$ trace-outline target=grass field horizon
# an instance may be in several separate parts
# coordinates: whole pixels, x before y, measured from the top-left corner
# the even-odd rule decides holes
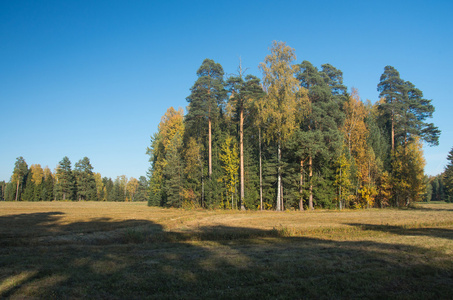
[[[438,203],[418,204],[416,208],[300,212],[199,210],[168,209],[147,207],[146,203],[78,202],[0,202],[0,297],[16,299],[31,298],[90,298],[131,299],[156,298],[160,299],[195,298],[299,299],[303,298],[334,299],[368,298],[373,299],[447,299],[453,296],[453,204]]]

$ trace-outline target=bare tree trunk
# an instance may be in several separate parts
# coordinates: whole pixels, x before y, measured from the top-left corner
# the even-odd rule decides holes
[[[263,210],[263,191],[262,174],[262,161],[261,144],[261,130],[259,127],[259,167],[260,185],[260,210]]]
[[[240,116],[240,126],[239,130],[240,136],[240,192],[241,210],[245,210],[244,201],[244,188],[245,190],[244,181],[244,162],[243,141],[243,108],[241,105]]]
[[[309,188],[309,209],[312,210],[314,209],[313,202],[313,192],[312,175],[312,157],[310,154],[309,159],[309,179],[310,183]]]
[[[341,191],[342,175],[342,170],[340,165],[340,178],[339,193],[339,209],[342,210],[342,200],[341,196],[342,198]]]
[[[204,207],[204,179],[203,175],[201,179],[202,181],[202,187],[201,202],[201,207]]]
[[[302,159],[300,162],[301,169],[300,167],[300,190],[299,188],[300,196],[300,201],[299,203],[300,211],[304,211],[303,204],[303,172],[303,168],[304,162]]]
[[[209,116],[208,121],[208,161],[209,167],[208,165],[209,171],[209,178],[211,178],[212,172],[212,149],[211,145],[212,141],[211,130],[211,119]]]
[[[395,142],[394,125],[394,115],[392,111],[391,122],[391,139],[392,153],[394,153],[395,147]]]
[[[16,194],[15,197],[15,201],[17,201],[18,197],[19,183],[19,179],[17,182]]]
[[[280,187],[281,191],[281,200],[280,198],[281,202],[281,210],[283,211],[285,210],[284,201],[283,188],[283,184],[282,182]]]
[[[277,206],[276,210],[279,211],[281,211],[282,210],[281,205],[281,169],[280,165],[281,159],[281,148],[280,139],[278,142],[278,162],[277,177],[278,175],[277,184]]]

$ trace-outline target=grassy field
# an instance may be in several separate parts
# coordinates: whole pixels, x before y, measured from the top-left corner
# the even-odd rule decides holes
[[[414,209],[359,210],[355,211],[270,212],[192,211],[185,210],[150,208],[144,203],[50,202],[30,203],[0,202],[0,297],[13,299],[36,298],[48,299],[57,298],[74,299],[85,298],[130,299],[156,298],[161,299],[192,299],[196,298],[239,299],[453,299],[453,204],[423,204]]]

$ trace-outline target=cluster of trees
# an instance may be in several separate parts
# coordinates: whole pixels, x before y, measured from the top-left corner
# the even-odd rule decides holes
[[[427,186],[425,195],[423,200],[427,202],[432,201],[440,201],[453,202],[453,147],[447,157],[449,163],[446,167],[444,172],[436,176],[432,176],[426,177]]]
[[[65,156],[59,163],[53,173],[48,167],[43,168],[38,164],[33,164],[29,168],[23,157],[19,157],[16,161],[12,177],[9,182],[0,182],[0,200],[13,201],[42,201],[65,200],[116,201],[145,201],[149,198],[147,194],[148,188],[148,183],[146,177],[141,176],[138,180],[132,177],[129,179],[124,175],[118,176],[115,180],[105,177],[103,179],[100,173],[94,173],[89,158],[85,157],[77,162],[72,170],[70,159]]]
[[[190,207],[252,209],[312,209],[316,207],[329,208],[402,206],[421,199],[426,189],[422,142],[437,146],[440,132],[433,124],[425,121],[434,113],[434,107],[412,83],[401,79],[397,69],[386,66],[377,86],[381,99],[374,104],[362,101],[357,90],[353,89],[349,92],[343,81],[343,72],[328,63],[318,68],[307,61],[296,64],[295,50],[281,42],[274,42],[268,55],[260,65],[262,80],[252,75],[245,75],[240,64],[236,74],[227,78],[221,65],[210,59],[205,59],[197,72],[198,77],[190,91],[186,116],[182,109],[169,108],[163,117],[147,151],[150,157],[149,205],[172,207]]]

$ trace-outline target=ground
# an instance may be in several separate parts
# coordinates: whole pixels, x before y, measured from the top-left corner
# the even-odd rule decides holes
[[[383,209],[303,212],[215,211],[150,208],[143,203],[66,202],[0,202],[0,297],[13,299],[34,298],[48,298],[169,299],[215,298],[220,299],[350,299],[358,298],[379,299],[451,299],[453,295],[453,205],[440,203],[422,204],[410,209]]]

